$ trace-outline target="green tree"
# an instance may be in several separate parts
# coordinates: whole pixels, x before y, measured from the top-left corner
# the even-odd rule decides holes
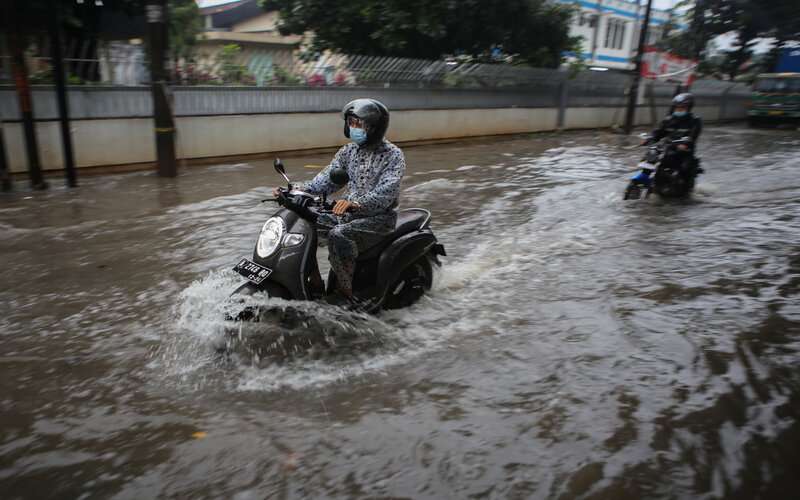
[[[204,28],[203,21],[199,13],[199,9],[195,0],[168,0],[168,10],[167,17],[169,46],[174,60],[192,58],[198,46],[198,37],[202,35]]]
[[[314,57],[328,50],[336,53],[433,59],[454,55],[465,56],[475,62],[489,62],[501,59],[534,66],[557,67],[563,60],[564,54],[578,47],[579,39],[568,35],[570,18],[575,6],[541,0],[507,0],[503,2],[492,0],[387,0],[380,2],[369,0],[259,0],[265,10],[278,10],[280,17],[279,32],[284,35],[314,32],[304,52],[307,57]]]
[[[777,39],[776,50],[791,40],[800,40],[800,11],[795,0],[697,0],[693,2],[686,0],[681,5],[692,6],[686,13],[691,20],[689,32],[677,34],[670,43],[673,48],[682,45],[686,48],[685,54],[676,53],[694,59],[702,59],[705,47],[709,40],[719,35],[733,33],[737,36],[731,51],[726,51],[728,70],[731,80],[737,75],[742,65],[750,59],[756,38],[771,37]]]
[[[63,30],[67,38],[104,38],[109,35],[103,32],[103,16],[109,14],[127,14],[129,23],[119,22],[114,25],[122,32],[111,34],[120,37],[136,37],[146,35],[146,25],[143,18],[147,0],[105,0],[99,5],[93,0],[87,0],[81,3],[74,0],[56,0],[59,7]],[[173,51],[183,54],[190,52],[197,46],[197,38],[203,33],[203,23],[195,0],[167,0],[167,19],[170,47]],[[47,0],[2,0],[0,4],[0,19],[7,19],[11,2],[16,3],[19,28],[30,35],[49,31],[48,23],[51,3]],[[6,27],[0,22],[0,29]]]

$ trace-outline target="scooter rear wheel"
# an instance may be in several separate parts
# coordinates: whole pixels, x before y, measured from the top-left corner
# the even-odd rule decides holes
[[[626,188],[624,195],[624,200],[633,200],[640,199],[642,195],[643,187],[641,183],[635,181],[631,181]]]
[[[432,285],[433,275],[432,267],[427,257],[422,256],[406,268],[402,272],[398,279],[389,287],[386,298],[383,305],[384,309],[395,309],[410,306],[419,300],[426,291],[430,289]]]

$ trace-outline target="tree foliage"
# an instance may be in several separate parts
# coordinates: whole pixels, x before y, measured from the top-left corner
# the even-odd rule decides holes
[[[719,35],[732,33],[736,35],[733,47],[724,54],[728,66],[727,71],[732,79],[738,72],[743,64],[751,58],[756,39],[766,37],[776,39],[775,50],[780,48],[789,40],[800,40],[800,11],[797,7],[797,0],[694,0],[685,0],[682,5],[690,7],[686,14],[691,21],[689,30],[673,35],[666,43],[676,55],[693,59],[703,59],[705,47],[709,40]]]
[[[474,62],[489,62],[502,59],[535,66],[556,67],[562,62],[564,53],[578,48],[579,39],[568,35],[570,18],[574,9],[571,5],[540,0],[507,0],[503,2],[492,0],[386,0],[379,2],[368,0],[260,0],[265,10],[278,10],[280,17],[279,32],[284,35],[313,32],[305,54],[313,57],[327,50],[337,53],[433,59],[454,55],[465,56]]]
[[[168,0],[167,25],[169,47],[173,54],[174,59],[191,57],[196,51],[198,44],[198,36],[203,33],[204,29],[203,21],[199,13],[199,9],[195,0]]]
[[[57,0],[53,3],[49,0],[6,0],[0,3],[0,18],[9,19],[13,7],[18,30],[28,33],[49,31],[50,6],[55,2],[60,10],[61,25],[67,39],[90,39],[129,38],[146,36],[147,30],[144,15],[147,0],[105,0],[99,5],[93,0],[86,0],[82,3],[72,0]],[[197,45],[197,38],[203,31],[203,23],[195,0],[167,0],[167,22],[170,46],[173,52],[183,55],[191,52]],[[116,16],[113,27],[119,31],[114,34],[107,31],[109,18]]]

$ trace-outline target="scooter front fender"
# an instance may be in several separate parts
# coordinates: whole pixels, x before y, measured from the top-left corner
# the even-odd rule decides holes
[[[286,299],[292,299],[290,292],[283,286],[278,283],[268,280],[266,280],[259,284],[248,281],[243,284],[234,291],[232,295],[244,295],[248,296],[256,293],[265,292],[270,297]]]

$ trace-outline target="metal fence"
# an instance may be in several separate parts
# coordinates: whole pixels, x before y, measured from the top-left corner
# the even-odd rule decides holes
[[[435,61],[400,58],[328,55],[314,61],[302,62],[289,51],[242,51],[231,45],[229,51],[203,58],[201,63],[170,63],[170,93],[174,116],[209,116],[255,114],[327,112],[336,111],[346,100],[369,95],[382,99],[392,110],[437,109],[543,108],[620,107],[625,106],[629,76],[620,73],[587,71],[574,74],[561,70],[522,67],[498,64],[478,64],[455,60]],[[69,110],[72,119],[135,118],[152,116],[152,102],[142,50],[127,44],[112,50],[104,50],[102,59],[67,59],[65,65],[70,72]],[[49,60],[42,58],[28,58],[35,113],[37,120],[55,120],[58,115]],[[747,95],[747,86],[740,84],[700,80],[691,86],[699,105],[717,105],[722,98],[725,105],[741,106]],[[9,58],[3,58],[0,73],[0,116],[6,121],[20,120],[20,114],[11,83]],[[678,85],[660,82],[644,81],[643,103],[654,107],[667,105]]]
[[[289,86],[334,86],[436,88],[502,88],[525,87],[546,83],[555,77],[561,79],[565,77],[549,69],[530,68],[500,64],[482,64],[456,60],[427,60],[365,56],[325,55],[316,60],[304,62],[288,51],[250,50],[231,50],[195,58],[190,62],[171,61],[166,64],[171,85],[194,86],[246,86],[250,87]],[[64,60],[69,84],[114,85],[133,86],[149,84],[149,71],[142,51],[103,51],[103,57],[92,59],[78,59],[68,58]],[[26,61],[30,80],[34,84],[53,84],[52,60],[44,57],[28,57]],[[0,84],[12,84],[11,58],[3,55],[0,59]]]
[[[416,89],[400,87],[358,87],[350,86],[321,88],[299,87],[230,87],[176,86],[169,89],[174,116],[178,117],[262,114],[335,112],[348,100],[368,96],[380,99],[392,110],[443,109],[541,108],[622,107],[626,104],[627,78],[609,73],[586,73],[568,81],[562,73],[553,71],[551,77],[527,88],[483,89]],[[153,116],[151,87],[70,86],[67,93],[70,118],[80,120],[119,118],[140,118]],[[743,107],[748,99],[748,87],[742,84],[702,80],[694,83],[691,90],[695,95],[699,106]],[[44,121],[58,119],[58,107],[53,86],[33,86],[32,96],[35,119]],[[14,86],[0,84],[0,115],[5,122],[14,122],[22,119]],[[645,82],[644,104],[663,107],[668,105],[676,90],[676,85]]]
[[[629,76],[620,73],[587,71],[573,74],[567,71],[496,64],[479,64],[455,60],[427,60],[363,56],[327,55],[306,63],[287,50],[244,50],[231,44],[213,55],[198,55],[197,62],[168,63],[175,116],[333,111],[348,97],[363,95],[365,87],[374,93],[379,90],[395,109],[542,107],[558,105],[565,107],[625,106]],[[65,65],[70,74],[70,111],[78,118],[151,116],[152,110],[148,97],[140,91],[93,92],[74,86],[90,84],[134,89],[148,84],[149,74],[141,47],[123,44],[118,47],[110,45],[99,59],[66,59]],[[746,86],[700,80],[691,87],[700,102],[722,98],[735,102],[747,93]],[[674,95],[677,85],[661,82],[645,82],[646,104],[659,105]],[[50,60],[45,58],[27,58],[32,84],[53,84]],[[55,101],[41,92],[33,91],[40,94],[37,115],[49,117],[55,110]],[[10,58],[4,56],[0,61],[0,84],[11,84]],[[0,111],[7,120],[17,114],[0,102]],[[320,86],[339,90],[322,94],[312,91]],[[424,88],[429,92],[410,92]]]

